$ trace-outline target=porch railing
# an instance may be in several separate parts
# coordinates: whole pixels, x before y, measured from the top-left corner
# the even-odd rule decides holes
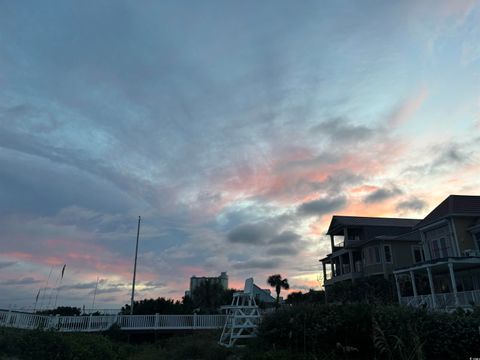
[[[434,307],[433,299],[431,294],[425,295],[418,295],[417,297],[411,296],[405,297],[401,297],[400,302],[403,305],[418,307],[423,306],[427,307],[429,309],[437,309],[444,310],[458,307],[465,308],[469,308],[473,305],[480,305],[480,290],[467,291],[457,292],[458,306],[456,303],[454,293],[440,293],[434,295],[435,301],[435,305]]]

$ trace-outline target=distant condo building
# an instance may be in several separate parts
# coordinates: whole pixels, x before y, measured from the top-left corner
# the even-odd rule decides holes
[[[208,281],[209,282],[213,284],[215,283],[221,285],[223,289],[227,290],[228,288],[228,276],[226,272],[221,272],[220,276],[216,277],[199,277],[195,276],[195,275],[190,278],[190,287],[189,291],[186,291],[185,294],[187,296],[192,296],[193,293],[195,289],[203,283]]]

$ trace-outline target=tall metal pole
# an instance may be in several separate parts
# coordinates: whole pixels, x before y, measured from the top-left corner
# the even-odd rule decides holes
[[[140,215],[138,219],[137,234],[136,242],[135,255],[134,265],[133,276],[132,289],[131,300],[131,304],[130,315],[133,315],[134,297],[135,287],[136,273],[137,259],[138,247],[139,235],[141,218]]]

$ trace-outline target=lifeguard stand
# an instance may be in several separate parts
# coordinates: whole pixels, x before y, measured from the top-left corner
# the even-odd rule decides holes
[[[222,307],[222,310],[226,310],[227,314],[227,318],[219,342],[219,344],[229,348],[236,345],[239,346],[244,344],[237,344],[237,341],[245,339],[256,337],[256,329],[261,317],[253,292],[254,286],[253,278],[246,279],[243,292],[237,292],[233,294],[232,305]]]

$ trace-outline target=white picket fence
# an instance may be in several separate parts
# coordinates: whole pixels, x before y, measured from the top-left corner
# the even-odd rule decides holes
[[[0,310],[0,326],[24,329],[54,329],[61,332],[95,332],[108,330],[113,324],[117,324],[121,330],[188,330],[219,329],[223,327],[226,319],[226,315],[162,315],[158,314],[152,315],[104,315],[96,316],[92,315],[86,316],[51,316]]]

